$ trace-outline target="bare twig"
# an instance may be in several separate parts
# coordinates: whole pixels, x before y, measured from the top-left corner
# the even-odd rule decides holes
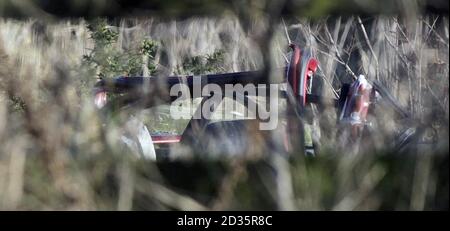
[[[366,42],[369,48],[373,58],[374,58],[376,66],[376,79],[379,79],[379,69],[378,71],[379,64],[378,59],[373,49],[371,44],[364,26],[360,17],[358,15],[357,20],[359,25],[364,36]]]
[[[346,68],[347,72],[351,74],[351,76],[355,79],[357,79],[357,76],[351,69],[348,65],[346,65],[342,58],[338,49],[332,37],[330,32],[329,31],[327,26],[325,24],[325,30],[333,47],[334,47],[336,57],[340,60],[341,64]]]
[[[410,63],[406,60],[398,50],[398,49],[388,38],[386,34],[385,35],[386,40],[391,47],[395,50],[397,55],[406,67],[410,69],[411,67]],[[411,66],[415,69],[417,67],[413,66]]]
[[[290,38],[289,35],[287,27],[283,18],[282,21],[284,28],[285,34],[289,45],[290,44],[292,43]]]
[[[428,33],[427,34],[426,39],[425,37],[425,42],[428,41],[429,38],[431,34],[434,30],[434,28],[436,23],[439,18],[439,16],[437,16],[433,22],[433,24],[432,24],[430,29]],[[426,21],[422,19],[422,21],[424,24],[428,24],[427,23]]]
[[[425,25],[429,27],[430,29],[431,30],[432,30],[442,43],[447,47],[449,47],[448,40],[446,43],[445,39],[444,39],[435,31],[433,26],[429,25],[430,24],[425,21],[423,21]]]
[[[327,76],[321,76],[324,80],[330,87],[334,95],[334,96],[338,98],[339,96],[339,95],[333,87],[331,83],[329,82],[328,78],[325,77]],[[320,72],[324,73],[320,66],[320,64],[318,67],[320,71]]]
[[[288,65],[290,63],[287,57],[281,49],[282,48],[278,47],[279,51],[285,60]]]

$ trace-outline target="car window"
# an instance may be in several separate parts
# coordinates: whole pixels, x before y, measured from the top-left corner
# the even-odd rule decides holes
[[[139,111],[138,116],[142,122],[146,125],[151,135],[162,135],[166,134],[175,135],[181,135],[185,129],[187,125],[191,119],[194,112],[201,102],[200,97],[195,99],[189,99],[181,101],[177,106],[176,115],[183,118],[175,119],[171,115],[171,110],[170,112],[171,105],[169,104],[161,105],[145,109]]]
[[[242,102],[243,101],[236,100],[229,98],[224,98],[218,106],[212,115],[211,122],[225,121],[236,120],[241,120],[256,119],[257,117],[256,111],[251,110],[246,108]],[[267,99],[266,97],[248,96],[249,100],[254,102],[261,107],[265,107]],[[281,115],[286,106],[286,99],[279,98],[277,103],[278,109],[278,113]]]
[[[174,105],[169,104],[161,105],[141,110],[135,116],[139,118],[147,127],[151,135],[181,135],[184,131],[192,117],[192,116],[200,105],[202,98],[196,98],[194,99],[188,99],[180,101],[175,105],[176,109],[176,115],[185,118],[174,119],[171,115],[170,107]],[[222,121],[243,120],[256,119],[255,111],[249,110],[240,101],[225,97],[219,104],[212,114],[210,119],[210,123]],[[249,96],[249,100],[255,102],[260,105],[265,105],[267,98],[254,96]],[[286,100],[282,98],[279,98],[278,109],[279,115],[281,115],[286,106]]]

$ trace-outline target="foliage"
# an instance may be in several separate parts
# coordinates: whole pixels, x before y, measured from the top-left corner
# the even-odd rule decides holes
[[[216,73],[222,71],[223,71],[224,56],[225,52],[222,50],[216,50],[211,54],[205,55],[201,55],[190,57],[186,57],[183,62],[182,67],[183,65],[183,70],[189,73],[196,75],[210,73]]]
[[[86,62],[94,67],[99,69],[98,73],[98,77],[102,78],[119,76],[121,75],[125,76],[142,75],[142,67],[144,63],[143,55],[148,57],[147,67],[152,75],[156,70],[156,64],[154,63],[155,55],[158,49],[158,45],[156,41],[146,38],[140,43],[138,47],[132,47],[128,49],[124,49],[117,44],[119,36],[119,34],[115,29],[108,25],[106,19],[98,19],[89,23],[88,28],[91,33],[91,37],[94,41],[94,47],[88,55],[83,56],[83,58]]]

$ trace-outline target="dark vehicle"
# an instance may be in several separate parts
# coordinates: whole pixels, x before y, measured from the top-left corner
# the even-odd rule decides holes
[[[288,66],[279,70],[281,78],[277,80],[269,80],[268,75],[262,71],[253,71],[197,76],[139,77],[120,77],[99,81],[95,87],[95,103],[103,112],[108,113],[132,109],[142,116],[132,115],[124,127],[123,142],[136,153],[146,158],[159,160],[180,157],[189,153],[212,155],[234,156],[249,153],[257,153],[260,148],[269,149],[273,152],[295,155],[301,154],[314,155],[318,153],[319,145],[305,135],[305,125],[312,119],[308,109],[314,103],[319,109],[331,104],[338,109],[338,129],[349,132],[339,133],[342,145],[351,145],[358,142],[370,128],[368,117],[374,105],[382,101],[389,105],[404,119],[409,116],[379,83],[371,83],[362,75],[350,85],[342,85],[339,99],[325,99],[318,88],[312,88],[316,84],[320,84],[320,78],[315,77],[319,63],[310,50],[306,49],[302,50],[296,45],[290,45],[292,53]],[[280,114],[281,118],[273,131],[259,129],[258,124],[264,121],[255,116],[260,112],[248,106],[252,104],[261,107],[268,107],[275,93],[285,107]],[[170,95],[173,87],[182,85],[189,96],[184,98],[185,104],[190,105],[187,116],[177,122],[169,118],[170,108],[175,101],[183,104],[179,95]],[[419,134],[409,129],[399,135],[394,146],[401,148]],[[237,84],[258,86],[256,91],[236,91],[231,96],[225,94],[227,85]],[[195,89],[201,89],[209,84],[215,84],[223,94],[218,96],[195,94]],[[227,101],[232,102],[241,102],[240,107],[247,109],[242,113],[232,110],[224,110],[219,105]],[[228,119],[218,118],[204,115],[204,108],[209,108],[209,112],[233,115]],[[164,122],[178,128],[170,132],[154,130]],[[110,93],[120,95],[111,101],[107,100]],[[271,85],[276,87],[276,91],[271,91]],[[263,97],[257,94],[264,92]],[[145,122],[149,117],[151,122]]]

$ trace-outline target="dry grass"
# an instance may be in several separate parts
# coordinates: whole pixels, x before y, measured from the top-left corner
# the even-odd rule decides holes
[[[117,141],[120,130],[113,121],[102,121],[93,106],[89,89],[95,81],[95,73],[82,64],[82,56],[88,53],[93,44],[84,21],[66,21],[50,24],[34,21],[0,20],[0,210],[163,210],[170,209],[193,210],[219,209],[344,210],[399,210],[448,209],[448,123],[449,117],[448,96],[448,18],[429,16],[415,19],[404,25],[399,18],[379,16],[367,19],[355,17],[322,19],[317,21],[287,19],[286,27],[279,25],[271,42],[272,64],[277,67],[283,66],[287,50],[286,32],[292,41],[312,48],[321,63],[321,72],[329,87],[324,93],[332,98],[342,82],[350,82],[353,75],[366,74],[371,80],[380,79],[416,119],[427,127],[426,140],[435,142],[409,155],[399,156],[386,150],[365,150],[364,155],[350,156],[333,152],[333,134],[324,135],[323,155],[314,159],[287,160],[276,155],[271,158],[255,161],[194,161],[170,163],[156,163],[133,159]],[[224,49],[226,53],[222,71],[254,70],[263,67],[262,53],[254,42],[257,37],[249,31],[244,31],[235,18],[216,19],[198,18],[184,21],[128,20],[133,26],[125,28],[125,21],[114,27],[120,34],[116,49],[124,49],[146,37],[162,42],[166,48],[156,56],[159,70],[166,74],[181,72],[177,68],[185,57],[207,54],[217,49]],[[383,131],[390,132],[397,129],[386,122]],[[386,142],[388,135],[381,132],[380,143]],[[332,113],[325,113],[329,120],[333,119]],[[391,117],[385,114],[384,121],[390,121]]]

